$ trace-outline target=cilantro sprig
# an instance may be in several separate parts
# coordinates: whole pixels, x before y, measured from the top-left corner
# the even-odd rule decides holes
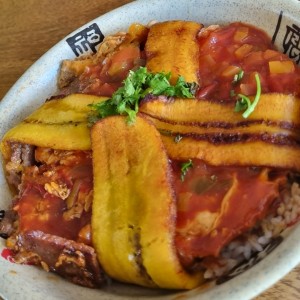
[[[239,82],[243,79],[244,73],[243,69],[240,69],[238,73],[234,75],[234,77],[232,81],[232,89],[230,91],[230,97],[235,97],[236,95],[234,88]]]
[[[135,71],[130,71],[128,76],[123,82],[123,86],[118,89],[112,96],[111,98],[103,102],[89,105],[94,109],[94,113],[90,115],[89,121],[93,123],[99,119],[112,115],[127,115],[129,124],[130,123],[134,122],[139,108],[139,103],[146,95],[151,94],[155,96],[161,95],[186,98],[194,98],[195,93],[198,85],[194,83],[187,83],[182,76],[179,76],[175,85],[171,85],[170,82],[171,73],[163,73],[163,72],[154,74],[148,72],[146,67],[141,67]]]
[[[193,163],[191,159],[190,159],[186,162],[182,163],[181,168],[181,181],[184,181],[186,175],[189,169],[193,167]]]
[[[233,85],[237,83],[242,79],[244,75],[244,72],[241,68],[240,71],[236,74],[234,76],[232,83]]]
[[[256,94],[254,99],[253,102],[246,96],[242,94],[239,94],[237,95],[238,99],[236,103],[234,111],[237,112],[244,111],[242,115],[244,118],[248,118],[250,115],[254,110],[258,103],[261,95],[261,84],[260,79],[258,74],[256,72],[255,76],[256,84]]]

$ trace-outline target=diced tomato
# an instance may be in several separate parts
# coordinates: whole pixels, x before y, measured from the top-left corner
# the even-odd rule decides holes
[[[254,83],[243,83],[241,84],[240,85],[240,91],[239,91],[240,93],[245,95],[248,96],[255,94],[256,90],[256,87]]]
[[[114,92],[121,86],[121,83],[104,83],[100,88],[99,86],[98,94],[102,95],[103,96],[111,97]]]
[[[249,33],[249,28],[245,26],[241,26],[235,31],[234,35],[234,39],[233,37],[234,42],[240,43],[248,37]]]
[[[126,77],[129,71],[133,68],[139,63],[140,55],[140,51],[138,47],[133,45],[129,45],[121,48],[109,58],[107,60],[103,66],[99,75],[100,80],[106,83],[110,83],[114,82],[114,83],[123,81]]]
[[[92,245],[92,239],[91,226],[92,225],[88,224],[87,225],[83,227],[80,231],[78,235],[78,242],[84,243],[84,244],[88,245]]]
[[[295,69],[295,66],[292,61],[282,61],[279,60],[275,61],[269,61],[269,68],[270,74],[283,74],[294,73]]]
[[[82,89],[82,93],[96,95],[102,96],[111,97],[113,94],[122,84],[121,82],[117,83],[104,83],[99,80],[94,80],[94,82],[90,84],[83,90]]]
[[[243,45],[236,49],[235,54],[236,58],[240,60],[242,59],[252,51],[253,47],[252,45],[247,44],[243,44]]]
[[[221,75],[224,77],[229,77],[231,81],[233,77],[233,76],[237,74],[241,70],[240,67],[235,66],[233,65],[229,65],[229,66],[225,68],[226,69],[222,71]]]
[[[230,95],[241,93],[251,96],[256,94],[256,83],[252,74],[259,73],[263,93],[270,92],[279,92],[300,94],[299,82],[300,80],[300,68],[283,54],[275,50],[270,38],[261,30],[247,24],[239,23],[233,23],[217,29],[205,35],[200,35],[199,40],[200,53],[199,58],[199,80],[201,84],[196,97],[218,101],[222,100],[235,101],[236,99]],[[233,82],[234,76],[239,69],[244,71],[244,76],[237,82]]]
[[[265,61],[263,56],[263,52],[261,51],[255,51],[257,52],[252,52],[247,56],[245,58],[242,62],[242,64],[244,68],[244,70],[251,71],[258,71]]]
[[[122,81],[126,78],[130,70],[145,64],[142,54],[138,46],[133,44],[131,44],[122,47],[109,57],[107,58],[100,64],[95,65],[87,67],[84,73],[80,77],[80,92],[84,93],[111,97],[114,92],[122,85]]]
[[[2,257],[10,262],[14,263],[12,262],[14,262],[13,257],[14,254],[12,250],[7,248],[3,248],[0,254],[1,256]]]
[[[114,54],[111,58],[111,62],[107,71],[107,75],[112,78],[118,81],[121,80],[125,79],[128,73],[128,71],[134,67],[140,57],[140,50],[137,46],[129,45],[131,46],[124,47]]]
[[[279,53],[277,51],[273,50],[271,50],[267,49],[264,53],[263,56],[264,54],[264,58],[265,60],[276,59],[279,55]]]

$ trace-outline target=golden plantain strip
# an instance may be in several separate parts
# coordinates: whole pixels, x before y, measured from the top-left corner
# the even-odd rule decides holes
[[[87,122],[87,115],[92,109],[87,105],[91,104],[96,103],[107,100],[107,97],[100,97],[91,95],[79,94],[73,94],[61,99],[54,99],[46,102],[38,109],[25,119],[26,122],[31,123],[36,122],[56,124],[60,123],[77,122]]]
[[[145,118],[152,122],[159,131],[164,132],[168,132],[175,137],[178,134],[187,134],[206,135],[235,134],[255,134],[253,135],[262,134],[279,134],[283,135],[288,136],[295,139],[300,139],[299,130],[294,130],[284,129],[279,127],[275,125],[274,126],[268,125],[264,123],[260,124],[250,124],[246,126],[238,126],[231,128],[225,128],[205,127],[198,124],[193,125],[176,123],[165,122],[164,120],[160,120],[147,115],[145,115]]]
[[[94,183],[94,193],[92,223],[92,227],[93,243],[97,253],[99,261],[107,274],[116,279],[126,282],[134,283],[146,286],[156,286],[152,280],[144,275],[140,267],[135,258],[138,251],[136,246],[137,242],[133,238],[134,234],[138,235],[138,228],[137,223],[138,213],[135,217],[130,210],[134,208],[130,206],[135,205],[134,197],[131,202],[132,193],[131,190],[130,178],[126,176],[130,169],[129,155],[126,136],[119,131],[123,124],[118,124],[119,120],[112,117],[100,121],[93,126],[91,133],[93,155]],[[122,118],[121,122],[125,124],[125,120]],[[129,218],[130,214],[133,219]]]
[[[174,85],[179,75],[183,76],[187,82],[194,82],[198,83],[198,79],[197,75],[199,62],[198,59],[199,47],[196,38],[199,31],[202,25],[194,22],[186,21],[168,21],[166,22],[158,23],[151,26],[149,32],[145,48],[146,52],[147,62],[146,66],[149,71],[155,73],[160,72],[171,73],[171,83]]]
[[[125,117],[115,116],[98,121],[92,128],[91,135],[93,155],[94,185],[94,195],[92,221],[92,229],[93,243],[102,267],[111,277],[121,281],[135,283],[143,286],[176,289],[190,289],[199,285],[202,280],[202,274],[192,275],[188,274],[181,266],[176,254],[174,243],[176,211],[176,203],[171,186],[168,159],[159,134],[155,127],[142,118],[138,116],[134,124],[128,125]]]
[[[87,120],[88,113],[91,109],[88,104],[96,103],[107,99],[108,98],[79,94],[73,94],[61,99],[52,100],[45,103],[17,126],[11,129],[6,133],[1,142],[0,148],[5,160],[10,159],[10,142],[18,142],[43,147],[48,147],[53,149],[68,150],[88,150],[91,148],[90,141],[90,135]]]
[[[182,99],[178,98],[174,99],[166,99],[159,98],[141,102],[140,111],[158,119],[177,122],[202,123],[202,124],[215,122],[221,125],[230,124],[234,126],[242,122],[262,121],[266,122],[287,123],[292,126],[300,126],[300,98],[293,95],[275,94],[262,94],[260,99],[253,113],[246,119],[243,118],[241,112],[234,112],[234,103],[224,104],[206,100],[188,99]]]
[[[262,166],[286,168],[300,171],[300,153],[299,148],[270,144],[259,141],[252,141],[244,143],[240,142],[229,144],[215,145],[205,141],[201,141],[190,138],[183,138],[179,143],[175,143],[174,137],[166,136],[162,136],[162,139],[167,151],[167,154],[173,159],[183,160],[196,158],[203,160],[209,164],[217,166],[223,165],[252,166]]]
[[[171,158],[180,159],[199,158],[213,165],[242,165],[269,166],[295,169],[300,171],[300,152],[299,147],[281,145],[289,140],[282,140],[280,145],[270,142],[259,140],[261,136],[269,135],[269,139],[280,135],[284,138],[292,139],[296,143],[299,139],[299,132],[300,99],[292,95],[272,94],[266,94],[261,96],[259,103],[254,111],[246,121],[240,113],[234,112],[233,106],[203,100],[189,99],[169,99],[163,98],[145,101],[141,104],[140,111],[147,114],[161,132],[167,136],[163,136],[163,141]],[[206,138],[224,134],[228,136],[231,133],[249,134],[249,140],[241,142],[236,140],[228,144],[224,143],[217,145],[210,142]],[[169,135],[173,133],[195,134],[194,138],[185,136],[179,143],[175,143],[174,136]],[[197,139],[197,134],[203,134],[202,140]],[[286,127],[291,129],[284,129],[278,126]],[[248,124],[248,127],[243,127],[243,124]],[[262,122],[257,125],[253,122]],[[221,128],[211,128],[215,126]],[[227,126],[228,129],[222,128]]]
[[[87,150],[91,149],[88,123],[72,124],[55,124],[51,125],[47,124],[24,123],[24,122],[11,129],[5,136],[1,143],[1,149],[4,159],[6,160],[10,158],[10,142],[17,142],[42,147],[48,147],[53,149],[68,150]]]

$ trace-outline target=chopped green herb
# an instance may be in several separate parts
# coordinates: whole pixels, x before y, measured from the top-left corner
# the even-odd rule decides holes
[[[251,107],[251,102],[249,98],[247,96],[240,94],[238,94],[238,97],[240,97],[236,103],[234,111],[237,112],[243,111],[247,109],[250,105]]]
[[[128,76],[123,82],[123,86],[118,89],[112,96],[112,98],[100,103],[89,105],[96,111],[96,115],[98,119],[104,118],[111,115],[127,115],[129,123],[135,122],[134,121],[139,108],[139,103],[146,95],[151,94],[156,96],[161,95],[178,97],[189,98],[194,98],[197,87],[196,83],[187,83],[181,75],[173,87],[170,82],[171,73],[158,73],[154,74],[147,71],[146,67],[141,67],[135,71],[130,71]]]
[[[193,164],[191,159],[190,159],[186,162],[182,163],[181,168],[181,181],[184,181],[184,179],[189,169],[193,167]]]
[[[240,71],[236,74],[235,74],[233,79],[232,82],[232,89],[230,91],[230,97],[235,97],[236,95],[234,88],[235,84],[236,86],[238,82],[242,79],[244,75],[244,72],[241,68]]]
[[[240,81],[243,77],[244,76],[244,72],[241,68],[240,71],[236,74],[234,75],[233,82],[231,83],[235,84]]]
[[[252,103],[248,97],[242,94],[239,94],[237,95],[239,99],[237,100],[234,111],[236,112],[243,111],[245,112],[241,115],[245,118],[248,118],[249,116],[254,110],[259,101],[261,94],[261,84],[260,79],[258,74],[256,72],[255,76],[256,84],[256,95]]]
[[[183,137],[179,134],[177,135],[176,135],[174,139],[175,143],[179,143]]]

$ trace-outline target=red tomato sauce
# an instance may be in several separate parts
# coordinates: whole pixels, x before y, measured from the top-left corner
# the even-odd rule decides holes
[[[175,244],[182,263],[188,267],[196,257],[218,256],[221,249],[235,237],[248,229],[253,227],[258,220],[264,217],[278,195],[279,185],[285,183],[286,175],[283,171],[270,175],[269,170],[261,168],[225,167],[212,167],[199,160],[193,160],[193,166],[187,172],[183,181],[181,177],[181,161],[172,161],[173,179],[173,185],[177,200],[177,218]],[[88,244],[91,244],[90,230],[91,208],[74,218],[66,219],[64,214],[68,211],[67,203],[68,201],[48,192],[45,188],[45,184],[55,181],[69,188],[71,192],[76,194],[75,198],[80,205],[79,194],[88,195],[93,189],[92,166],[91,155],[87,152],[75,151],[70,157],[58,156],[62,159],[49,164],[43,164],[38,167],[29,167],[25,170],[21,196],[13,206],[19,215],[19,228],[20,232],[35,230]],[[38,150],[36,156],[44,157],[40,154]]]
[[[101,63],[87,67],[83,74],[79,77],[79,91],[86,94],[91,94],[101,96],[106,96],[111,97],[114,92],[121,86],[123,81],[128,75],[129,71],[140,66],[144,65],[144,60],[142,57],[143,55],[137,45],[128,45],[123,47],[107,58]]]
[[[90,223],[91,215],[91,207],[84,209],[85,203],[84,201],[92,191],[93,186],[91,154],[77,151],[77,155],[73,155],[72,159],[62,164],[58,162],[48,165],[44,164],[38,167],[29,167],[25,169],[21,195],[14,206],[14,210],[16,210],[19,216],[19,230],[22,232],[33,230],[38,230],[46,233],[77,241],[80,236],[80,232],[84,227]],[[69,189],[71,193],[64,199],[53,193],[49,192],[45,187],[46,184],[50,184],[54,182]],[[70,209],[67,204],[69,196],[74,199],[74,207],[68,218],[64,214]]]
[[[221,249],[235,237],[253,227],[258,220],[264,217],[271,205],[278,197],[279,189],[279,184],[283,184],[286,180],[286,174],[282,171],[277,173],[273,173],[271,178],[269,169],[263,168],[223,167],[212,167],[199,160],[193,160],[193,167],[189,169],[183,181],[180,175],[181,162],[173,161],[172,166],[174,173],[174,187],[177,200],[177,219],[175,244],[178,252],[184,263],[188,257],[195,257],[218,256]]]
[[[256,94],[256,90],[255,74],[258,73],[261,83],[262,89],[262,93],[280,93],[300,95],[300,68],[290,59],[285,55],[277,51],[266,33],[259,29],[244,23],[232,23],[232,24],[210,31],[206,29],[203,33],[199,35],[199,45],[200,49],[199,62],[199,76],[200,88],[197,94],[197,98],[202,98],[210,100],[225,101],[236,100],[235,95],[240,93],[249,96]],[[234,76],[242,70],[244,73],[242,79],[237,82],[233,82]]]

